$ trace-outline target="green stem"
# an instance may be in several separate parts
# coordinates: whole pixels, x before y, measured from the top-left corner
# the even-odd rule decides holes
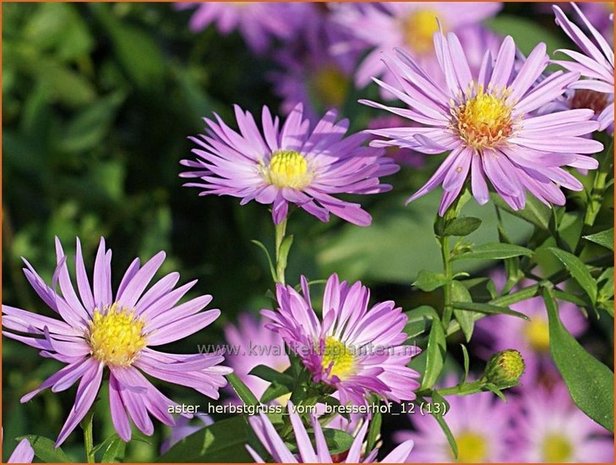
[[[451,395],[467,395],[476,393],[481,392],[483,387],[485,383],[485,380],[481,379],[474,382],[461,384],[447,388],[439,389],[437,391],[440,395],[444,396]]]
[[[276,270],[276,274],[275,279],[276,283],[285,284],[285,272],[287,261],[287,256],[281,256],[281,248],[286,234],[287,220],[286,218],[275,226],[275,248]]]
[[[88,412],[81,425],[83,430],[84,436],[84,443],[86,459],[87,463],[95,463],[94,445],[93,438],[93,423],[94,411],[90,409],[90,412]]]
[[[452,300],[452,293],[453,277],[451,261],[451,256],[449,240],[449,236],[445,236],[440,238],[441,251],[445,277],[447,281],[443,289],[444,303],[442,320],[443,324],[443,327],[447,327],[451,319],[453,311]]]

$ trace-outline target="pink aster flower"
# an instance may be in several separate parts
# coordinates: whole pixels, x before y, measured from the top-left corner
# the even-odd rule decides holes
[[[8,459],[7,463],[32,463],[35,454],[32,447],[27,439],[22,439],[18,444],[11,455]]]
[[[392,112],[417,123],[419,127],[403,127],[369,131],[389,139],[373,143],[377,146],[400,146],[431,154],[450,152],[442,164],[424,186],[409,198],[409,202],[426,194],[442,184],[444,191],[439,210],[441,216],[458,196],[470,175],[473,196],[481,205],[489,201],[488,180],[499,195],[514,209],[524,209],[527,191],[546,204],[564,205],[565,199],[560,186],[573,190],[582,190],[582,183],[561,167],[570,166],[577,168],[596,169],[597,160],[583,154],[597,153],[604,145],[585,136],[598,129],[599,124],[591,119],[595,113],[591,110],[568,110],[535,117],[533,111],[562,95],[568,86],[578,79],[578,74],[559,71],[535,85],[549,62],[545,44],[538,44],[522,65],[516,67],[516,45],[511,37],[505,38],[494,62],[489,51],[485,54],[481,70],[475,75],[471,72],[457,36],[451,33],[446,37],[441,34],[434,34],[436,52],[445,84],[439,84],[417,64],[414,58],[401,50],[391,64],[399,80],[397,88],[376,79],[378,84],[397,96],[408,108],[389,107],[379,103],[367,101],[362,103]]]
[[[293,404],[289,401],[289,415],[293,429],[298,453],[293,454],[280,436],[267,416],[263,414],[249,418],[250,425],[261,443],[276,463],[334,463],[333,459],[326,442],[323,430],[316,416],[311,414],[311,421],[314,437],[315,447],[311,442],[308,432],[299,415],[293,411]],[[378,448],[362,456],[362,446],[368,430],[369,423],[365,422],[355,437],[353,442],[343,463],[375,463],[375,459],[378,453]],[[406,441],[397,447],[380,462],[385,463],[406,463],[413,446],[413,441]],[[249,445],[245,445],[247,449],[257,463],[266,463]]]
[[[294,3],[240,2],[206,2],[202,3],[189,3],[177,4],[177,8],[183,9],[197,6],[196,10],[190,20],[190,29],[195,32],[199,32],[211,24],[215,23],[218,31],[222,34],[227,35],[237,29],[242,35],[249,47],[256,53],[263,53],[268,48],[273,37],[284,39],[289,39],[295,35],[301,17],[306,6]]]
[[[590,36],[568,19],[558,6],[553,7],[556,18],[556,22],[576,45],[582,53],[570,50],[559,50],[574,61],[559,60],[555,62],[567,70],[578,73],[583,78],[570,84],[570,88],[574,89],[581,100],[587,101],[587,105],[597,113],[597,119],[600,123],[600,131],[613,126],[614,120],[614,55],[613,48],[591,23],[576,5],[572,3],[573,8],[589,32]]]
[[[464,463],[484,463],[509,461],[511,452],[509,444],[511,433],[512,408],[493,394],[488,392],[464,396],[451,396],[447,398],[450,408],[444,417],[455,439],[458,449],[458,461]],[[423,415],[416,413],[408,415],[416,431],[398,431],[393,438],[398,442],[413,440],[416,444],[409,461],[421,463],[454,462],[451,448],[443,432],[432,415]]]
[[[45,380],[38,388],[22,397],[21,402],[26,402],[48,387],[54,392],[65,391],[79,381],[75,402],[55,444],[61,445],[90,409],[99,391],[105,369],[109,369],[109,400],[113,424],[119,436],[127,442],[131,437],[130,419],[146,436],[153,434],[153,424],[150,415],[167,425],[174,425],[174,419],[168,412],[168,407],[178,405],[160,392],[144,375],[192,388],[211,398],[219,398],[218,389],[227,384],[224,376],[232,370],[219,365],[223,360],[222,356],[205,354],[179,355],[160,352],[152,348],[179,340],[206,327],[220,315],[219,309],[200,311],[213,300],[209,295],[197,297],[179,305],[178,301],[194,286],[196,280],[175,289],[180,274],[171,272],[145,291],[166,257],[161,251],[142,266],[136,258],[127,269],[114,296],[111,285],[111,250],[106,250],[105,241],[101,238],[94,266],[92,284],[86,272],[80,243],[77,239],[75,262],[77,293],[69,275],[67,263],[60,241],[56,239],[57,266],[51,286],[47,285],[27,261],[23,272],[38,295],[60,318],[53,318],[6,305],[2,306],[4,335],[40,350],[41,356],[59,361],[67,365]],[[59,283],[60,293],[55,290]]]
[[[337,194],[371,194],[384,192],[391,189],[390,185],[380,183],[379,177],[395,173],[399,168],[392,160],[384,156],[384,150],[361,146],[368,136],[360,133],[345,137],[348,127],[348,120],[337,121],[336,111],[330,111],[313,127],[304,116],[303,106],[298,104],[280,127],[279,118],[273,118],[266,106],[262,113],[262,132],[258,127],[252,115],[235,106],[235,115],[240,132],[233,131],[216,115],[216,122],[206,118],[206,133],[190,139],[199,146],[193,150],[197,160],[182,160],[182,164],[192,169],[180,176],[199,179],[184,186],[203,188],[202,194],[228,195],[241,198],[244,205],[253,199],[262,204],[272,204],[272,216],[276,225],[287,218],[289,203],[294,204],[325,222],[329,220],[330,213],[357,225],[368,226],[372,217],[357,204],[336,198]]]
[[[350,401],[357,404],[365,403],[365,395],[374,393],[398,402],[415,398],[414,390],[419,387],[417,372],[407,367],[412,357],[419,353],[420,349],[415,346],[403,345],[407,338],[403,330],[408,318],[393,301],[379,303],[369,308],[370,291],[358,281],[351,285],[345,281],[339,282],[338,276],[334,274],[328,279],[323,296],[323,318],[320,322],[312,306],[306,277],[301,277],[302,297],[292,286],[276,285],[278,311],[263,310],[262,314],[273,322],[267,326],[277,332],[289,346],[302,360],[307,369],[312,373],[314,382],[323,382],[337,389],[341,403],[346,405]]]
[[[529,321],[504,315],[497,315],[482,319],[477,322],[477,329],[489,335],[491,340],[490,346],[491,352],[514,348],[520,352],[525,361],[526,369],[521,378],[521,385],[534,385],[539,377],[547,382],[552,378],[558,377],[549,352],[549,331],[547,313],[543,300],[540,296],[510,305],[511,308],[528,316]],[[588,324],[580,309],[573,304],[566,302],[559,302],[559,315],[564,326],[574,336],[580,336],[586,329]]]
[[[226,361],[233,371],[249,388],[257,398],[261,398],[270,383],[258,377],[248,374],[252,369],[259,365],[265,365],[283,373],[290,365],[282,337],[268,329],[250,313],[240,315],[237,327],[229,323],[225,328],[225,336],[227,343],[233,348],[227,352]]]
[[[511,407],[516,416],[515,433],[515,442],[510,449],[511,459],[517,462],[543,462],[554,463],[573,462],[614,463],[614,446],[613,437],[607,434],[606,430],[589,418],[573,404],[565,386],[562,382],[551,389],[535,385],[530,389],[525,389],[519,399],[514,400]]]
[[[353,35],[372,48],[360,65],[356,73],[356,84],[360,87],[364,87],[376,76],[382,76],[385,82],[393,82],[392,76],[383,61],[384,54],[395,48],[405,49],[431,76],[438,71],[438,63],[435,57],[433,45],[433,35],[438,29],[437,19],[445,30],[459,32],[462,28],[476,26],[483,20],[496,14],[502,7],[502,3],[463,3],[429,2],[385,2],[377,4],[367,4],[358,9],[349,4],[346,9],[341,8],[334,14],[334,18]]]

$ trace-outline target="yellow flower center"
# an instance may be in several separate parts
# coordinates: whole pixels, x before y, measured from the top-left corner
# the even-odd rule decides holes
[[[475,463],[486,462],[488,450],[488,445],[484,435],[478,433],[473,431],[465,431],[455,437],[458,450],[458,462],[467,463]]]
[[[325,339],[325,345],[322,358],[322,366],[324,370],[328,370],[331,364],[331,369],[329,373],[330,377],[336,376],[341,380],[347,378],[354,373],[354,356],[352,351],[343,343],[333,337],[330,336]]]
[[[539,318],[534,318],[525,324],[524,333],[528,342],[532,349],[538,352],[545,352],[549,350],[549,344],[550,340],[549,335],[549,327],[546,320]]]
[[[265,172],[265,176],[268,182],[278,187],[289,187],[295,189],[301,189],[309,184],[312,178],[311,174],[308,169],[308,164],[303,155],[298,152],[290,150],[283,150],[274,153]]]
[[[340,107],[344,103],[349,86],[349,82],[346,76],[336,66],[325,66],[316,72],[310,83],[310,89],[316,100],[323,103],[329,107]]]
[[[433,51],[433,35],[438,31],[437,12],[429,9],[413,11],[403,22],[403,29],[404,39],[408,47],[415,52],[419,54],[425,54]]]
[[[127,367],[133,363],[142,349],[147,345],[143,332],[144,322],[134,316],[134,312],[120,307],[116,303],[102,311],[95,309],[87,336],[93,357],[107,365]]]
[[[550,463],[565,462],[572,460],[573,447],[569,439],[560,434],[549,434],[544,439],[542,447],[543,461]]]
[[[506,91],[499,93],[487,93],[479,86],[476,95],[470,98],[453,110],[454,128],[462,139],[470,146],[476,149],[492,148],[508,138],[513,132],[512,110],[506,101]]]

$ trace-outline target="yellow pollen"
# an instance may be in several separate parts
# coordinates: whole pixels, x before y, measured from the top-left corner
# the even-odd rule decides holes
[[[146,340],[142,333],[144,322],[137,318],[132,311],[119,307],[115,302],[112,306],[103,310],[95,309],[87,336],[93,357],[107,365],[126,367],[133,363],[142,349],[146,346]]]
[[[351,350],[343,343],[333,337],[330,336],[325,339],[325,345],[322,360],[322,366],[324,370],[328,370],[331,364],[331,370],[328,372],[330,377],[336,376],[341,380],[343,380],[354,373],[354,356]]]
[[[438,31],[437,12],[429,9],[414,11],[404,20],[403,25],[404,40],[411,50],[419,54],[425,54],[433,51],[433,35]]]
[[[525,324],[524,333],[528,342],[532,349],[538,352],[545,352],[549,350],[549,328],[546,320],[539,318],[534,318]]]
[[[349,87],[349,81],[341,71],[336,66],[325,66],[316,72],[310,83],[310,90],[318,101],[323,103],[328,107],[340,107],[344,103]]]
[[[542,447],[543,461],[548,463],[567,462],[572,460],[573,448],[570,440],[561,434],[548,434],[544,439]]]
[[[458,450],[458,462],[467,463],[476,463],[485,462],[487,458],[488,446],[485,436],[473,431],[464,431],[455,437]]]
[[[470,146],[476,149],[491,148],[506,140],[513,133],[512,109],[506,102],[506,91],[499,94],[485,92],[480,86],[476,95],[470,98],[453,110],[454,128],[462,139]]]
[[[288,150],[283,150],[274,153],[265,172],[265,176],[268,182],[278,187],[289,187],[295,189],[302,189],[310,183],[312,176],[308,169],[308,164],[305,158],[299,152]]]

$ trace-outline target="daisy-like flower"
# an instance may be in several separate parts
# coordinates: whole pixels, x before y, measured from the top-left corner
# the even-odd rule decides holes
[[[229,323],[225,328],[225,336],[227,343],[234,349],[226,354],[226,362],[233,370],[236,375],[241,379],[257,398],[260,398],[271,383],[248,373],[258,365],[265,365],[283,373],[290,365],[282,337],[268,329],[250,313],[240,315],[237,327]]]
[[[274,223],[278,224],[287,218],[289,203],[295,204],[324,222],[328,221],[330,213],[357,225],[368,226],[372,217],[357,204],[339,199],[335,195],[343,193],[354,194],[371,194],[384,192],[391,189],[390,185],[380,183],[379,177],[394,173],[400,168],[379,149],[362,146],[368,135],[360,133],[345,137],[348,127],[348,120],[337,121],[337,112],[329,111],[313,128],[304,115],[303,107],[300,103],[291,112],[281,127],[278,118],[273,118],[268,108],[263,107],[261,132],[252,115],[236,106],[235,112],[239,133],[230,128],[216,115],[216,122],[206,118],[207,133],[190,139],[199,146],[193,150],[197,160],[181,160],[191,171],[181,173],[182,177],[199,179],[184,186],[203,188],[201,194],[228,195],[241,198],[244,205],[253,199],[262,204],[272,204],[272,215]]]
[[[131,437],[130,419],[145,435],[152,435],[154,427],[150,415],[168,426],[175,423],[167,408],[178,405],[160,392],[143,374],[190,388],[216,400],[219,388],[226,385],[225,375],[233,370],[219,365],[223,360],[223,356],[205,354],[177,355],[156,351],[154,347],[170,343],[195,333],[212,323],[221,314],[218,309],[200,311],[213,300],[210,295],[200,296],[178,305],[179,300],[194,286],[196,280],[174,289],[179,279],[179,273],[171,272],[145,291],[166,257],[161,251],[142,266],[136,258],[126,271],[114,296],[111,285],[111,250],[106,250],[105,241],[101,238],[94,265],[92,287],[86,271],[78,238],[75,261],[77,293],[70,278],[67,263],[60,241],[56,239],[57,266],[51,286],[47,285],[26,260],[25,276],[39,296],[60,318],[53,318],[6,305],[2,306],[4,335],[40,350],[41,356],[59,361],[67,365],[45,380],[38,388],[22,397],[21,402],[26,402],[45,389],[59,392],[68,389],[79,381],[75,402],[55,444],[61,445],[90,409],[99,391],[105,369],[109,369],[109,400],[113,425],[121,438],[128,442]],[[59,284],[60,294],[54,289]]]
[[[549,330],[547,314],[542,297],[536,297],[511,305],[511,308],[528,316],[530,320],[524,320],[501,315],[496,315],[489,318],[484,318],[477,322],[477,329],[481,332],[489,335],[491,352],[514,348],[521,353],[526,365],[526,369],[521,379],[521,385],[533,385],[540,377],[545,383],[558,376],[549,351]],[[572,335],[577,337],[585,331],[588,325],[579,308],[569,302],[559,302],[559,315],[565,327]]]
[[[578,79],[578,74],[558,71],[536,84],[549,62],[545,44],[538,44],[521,66],[515,66],[516,46],[511,36],[505,38],[494,62],[489,51],[485,54],[482,67],[475,77],[470,70],[462,47],[456,35],[436,33],[434,37],[436,52],[446,85],[439,84],[408,54],[398,50],[398,59],[391,62],[399,79],[398,88],[376,80],[383,87],[395,95],[410,108],[396,108],[369,101],[362,103],[389,111],[417,123],[419,127],[389,128],[370,132],[390,139],[373,143],[378,146],[400,146],[431,154],[451,152],[427,183],[409,198],[409,202],[426,194],[442,184],[444,191],[439,210],[441,216],[458,196],[470,174],[473,197],[482,205],[489,201],[488,179],[499,195],[515,210],[524,208],[527,191],[546,204],[562,205],[566,202],[560,186],[573,190],[582,190],[582,183],[561,167],[566,166],[585,169],[597,169],[597,160],[583,154],[593,154],[603,149],[603,145],[585,136],[598,129],[599,124],[591,119],[595,113],[589,109],[569,110],[535,117],[532,112],[562,95],[570,84]]]
[[[550,389],[540,386],[525,389],[519,399],[513,401],[511,407],[515,412],[516,417],[515,432],[515,442],[510,449],[511,459],[517,462],[546,462],[551,463],[574,462],[613,463],[614,459],[613,437],[607,434],[606,430],[589,418],[573,404],[563,382]]]
[[[203,3],[187,3],[177,4],[177,8],[182,9],[197,7],[195,12],[190,20],[190,29],[194,32],[199,32],[214,22],[220,34],[227,35],[238,29],[248,45],[255,53],[264,53],[269,46],[273,37],[287,40],[295,35],[303,12],[307,7],[301,4],[291,3],[241,2],[205,2]]]
[[[299,415],[293,409],[293,404],[289,401],[289,415],[296,440],[297,454],[292,453],[276,430],[268,417],[264,414],[249,418],[250,425],[261,443],[276,463],[334,463],[333,459],[326,442],[323,430],[316,416],[311,414],[311,420],[316,448],[312,443]],[[375,459],[378,453],[378,448],[362,456],[362,446],[368,430],[369,423],[365,422],[356,435],[343,463],[376,463]],[[406,463],[413,448],[413,441],[406,441],[397,447],[380,462],[384,463]],[[257,463],[266,463],[263,459],[248,445],[245,446]]]
[[[503,402],[491,393],[480,393],[467,396],[453,396],[446,398],[450,406],[445,418],[456,441],[458,452],[458,461],[464,463],[483,463],[508,461],[511,453],[508,443],[510,435],[513,410],[507,403]],[[413,440],[415,447],[410,457],[410,462],[454,462],[453,454],[447,439],[432,415],[411,414],[409,417],[416,431],[398,431],[393,438],[398,442]]]
[[[27,439],[22,439],[18,444],[11,455],[8,459],[7,463],[32,463],[35,454],[32,447]]]
[[[438,70],[438,63],[435,58],[433,44],[433,35],[438,29],[437,19],[445,30],[459,32],[462,28],[476,26],[483,20],[496,14],[502,7],[502,3],[465,3],[425,2],[385,2],[378,4],[367,4],[358,9],[351,4],[334,12],[334,18],[354,36],[373,49],[361,63],[355,75],[356,83],[359,87],[364,87],[376,76],[382,76],[386,82],[391,82],[388,69],[383,62],[383,53],[396,48],[402,48],[412,55],[431,75]]]
[[[261,314],[273,322],[267,326],[279,334],[291,349],[296,352],[312,375],[315,382],[322,382],[336,388],[341,403],[364,404],[366,395],[374,393],[397,402],[416,399],[414,391],[419,387],[419,374],[406,366],[412,357],[419,353],[419,347],[404,344],[408,336],[403,331],[407,317],[393,301],[379,303],[369,308],[370,291],[359,282],[352,284],[342,281],[334,274],[327,280],[323,298],[323,320],[319,321],[312,306],[306,277],[301,278],[302,296],[292,287],[278,284],[276,288],[278,311],[263,310]]]
[[[591,23],[576,5],[572,3],[573,8],[589,32],[590,37],[575,24],[571,22],[558,6],[553,7],[556,18],[556,22],[576,45],[582,53],[570,50],[559,50],[574,61],[558,60],[554,61],[566,70],[578,73],[583,78],[570,84],[570,88],[576,91],[572,101],[572,105],[580,107],[584,105],[597,113],[597,119],[600,123],[600,131],[613,126],[614,120],[614,55],[613,48]]]

